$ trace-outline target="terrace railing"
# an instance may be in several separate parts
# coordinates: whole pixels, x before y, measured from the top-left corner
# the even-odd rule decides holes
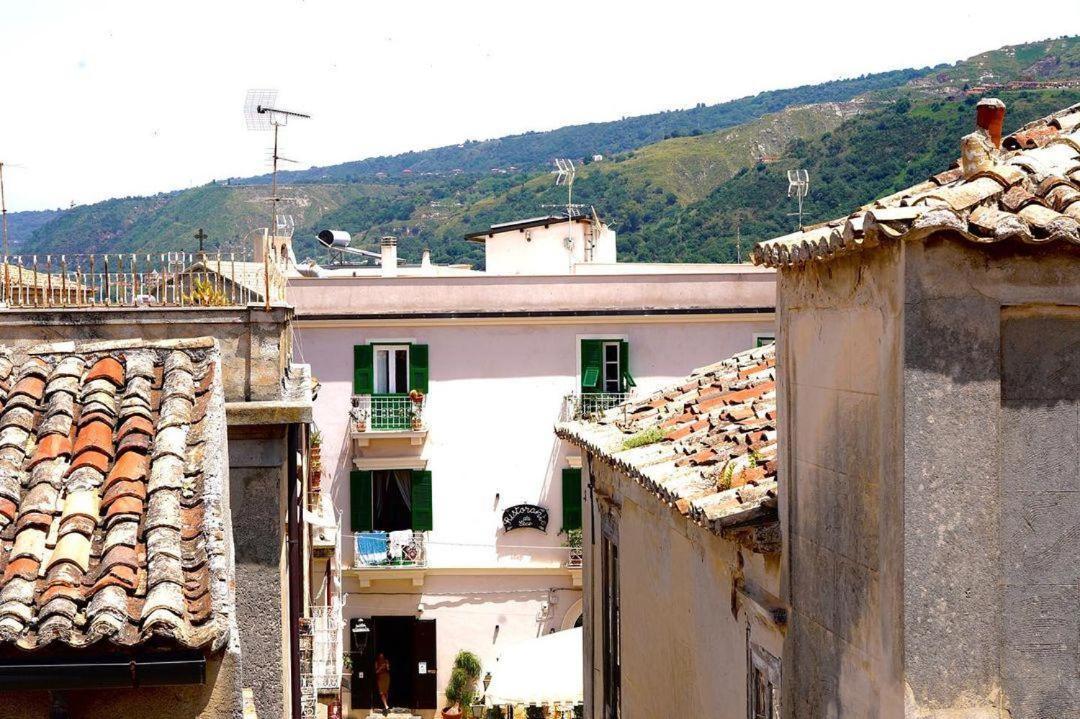
[[[424,412],[426,405],[426,396],[414,398],[404,394],[377,394],[373,395],[353,395],[350,416],[353,432],[375,431],[420,431],[426,427]]]
[[[354,535],[354,568],[384,568],[391,567],[414,568],[427,566],[427,536],[425,532],[413,531],[410,536],[403,536],[399,533],[379,532],[361,532]]]
[[[233,253],[170,253],[104,254],[50,254],[5,256],[0,264],[0,302],[9,307],[29,308],[102,307],[183,307],[267,305],[285,300],[286,278],[276,262],[246,260]]]
[[[625,392],[617,393],[585,393],[575,392],[565,396],[560,421],[570,421],[596,418],[601,414],[615,407],[622,405],[632,399],[633,394]]]

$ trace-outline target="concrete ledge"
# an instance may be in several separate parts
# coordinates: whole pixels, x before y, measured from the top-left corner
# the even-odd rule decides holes
[[[303,423],[310,423],[312,419],[312,406],[311,402],[283,401],[252,401],[248,402],[225,402],[227,425],[232,426],[263,425],[279,425]]]

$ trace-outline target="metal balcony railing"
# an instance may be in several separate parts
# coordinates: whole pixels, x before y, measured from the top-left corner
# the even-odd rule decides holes
[[[340,606],[312,606],[310,612],[310,629],[312,636],[311,677],[314,689],[337,691],[340,687],[343,670],[342,636],[343,620]]]
[[[426,402],[426,396],[412,396],[405,394],[378,394],[374,395],[353,395],[350,417],[353,432],[380,431],[420,431],[426,428],[424,413]]]
[[[569,547],[568,556],[566,563],[566,568],[577,569],[582,568],[583,564],[583,547]]]
[[[629,392],[613,393],[584,393],[576,392],[568,395],[564,398],[564,404],[561,421],[570,421],[594,418],[608,410],[626,403],[632,398],[633,394]]]
[[[382,568],[393,567],[414,568],[427,566],[427,533],[405,530],[400,532],[362,532],[355,535],[354,568]]]
[[[279,302],[285,299],[286,279],[278,264],[269,260],[250,261],[233,253],[197,253],[169,252],[163,253],[108,254],[49,254],[4,256],[0,262],[0,302],[9,307],[32,308],[60,308],[245,306],[249,304]]]

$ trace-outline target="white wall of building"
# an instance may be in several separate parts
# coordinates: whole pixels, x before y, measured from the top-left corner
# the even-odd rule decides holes
[[[498,232],[485,239],[485,265],[487,273],[505,275],[522,275],[567,274],[573,272],[576,265],[587,263],[616,263],[616,233],[604,225],[598,234],[591,223],[580,221],[571,222],[563,221],[548,225]]]

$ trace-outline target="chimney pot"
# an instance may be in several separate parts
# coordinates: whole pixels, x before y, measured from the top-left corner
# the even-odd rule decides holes
[[[987,133],[995,149],[1000,149],[1001,145],[1006,106],[999,98],[983,98],[976,106],[976,125]]]
[[[381,248],[381,274],[385,277],[392,277],[397,276],[398,265],[397,256],[397,245],[396,238],[390,236],[382,237],[380,242]]]

